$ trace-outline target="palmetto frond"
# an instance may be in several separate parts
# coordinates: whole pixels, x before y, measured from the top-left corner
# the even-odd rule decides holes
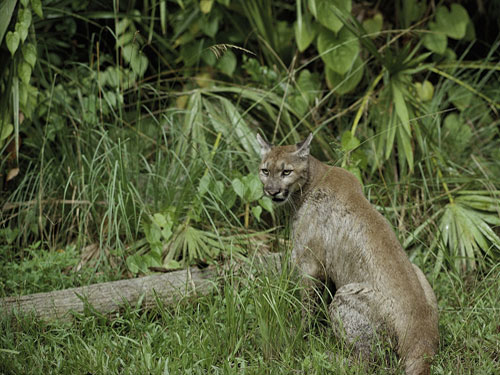
[[[499,211],[500,207],[500,199],[495,196],[491,196],[489,191],[476,191],[474,192],[462,192],[456,199],[445,206],[439,224],[440,236],[433,241],[433,247],[437,247],[439,239],[443,246],[439,246],[434,271],[435,275],[441,268],[444,262],[450,263],[457,271],[471,270],[483,265],[486,257],[494,260],[495,254],[500,254],[500,238],[493,228],[500,225]]]

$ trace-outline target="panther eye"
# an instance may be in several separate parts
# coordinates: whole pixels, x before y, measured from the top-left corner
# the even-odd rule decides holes
[[[292,170],[283,170],[282,173],[283,176],[287,176],[291,174],[292,172]]]
[[[264,168],[260,170],[262,171],[261,172],[266,176],[270,175],[269,174],[269,170]]]

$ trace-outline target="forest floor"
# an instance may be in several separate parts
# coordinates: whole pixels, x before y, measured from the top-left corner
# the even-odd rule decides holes
[[[112,316],[103,316],[91,311],[75,317],[73,322],[43,322],[29,316],[20,316],[15,319],[0,317],[0,374],[274,374],[403,374],[395,355],[379,350],[377,361],[368,365],[356,362],[349,355],[349,349],[333,337],[325,320],[320,315],[309,331],[301,329],[301,313],[298,287],[286,272],[275,275],[264,274],[254,277],[233,274],[223,278],[217,291],[211,295],[181,300],[174,305],[166,306],[158,303],[156,307],[146,311],[139,305],[131,306]],[[440,319],[440,348],[433,365],[433,374],[480,374],[489,375],[499,373],[500,363],[500,283],[498,277],[498,267],[494,268],[486,275],[471,274],[460,277],[444,272],[432,283],[439,301]],[[76,285],[71,275],[62,275],[54,286],[54,277],[38,277],[36,289],[31,283],[30,292]],[[4,290],[7,282],[2,278]],[[41,275],[40,270],[30,270]]]

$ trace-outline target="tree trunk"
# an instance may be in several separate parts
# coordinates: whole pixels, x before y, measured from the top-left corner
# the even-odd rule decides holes
[[[87,286],[57,291],[14,297],[0,298],[0,313],[5,314],[13,314],[17,312],[26,313],[33,313],[39,318],[47,320],[55,319],[70,320],[72,316],[71,312],[82,313],[87,305],[99,313],[108,314],[114,312],[127,305],[134,305],[142,298],[142,307],[151,307],[158,300],[168,305],[183,297],[205,295],[213,291],[217,284],[217,270],[214,265],[201,270],[195,268],[156,275],[96,284]],[[256,257],[253,265],[258,265],[262,268],[266,269],[270,268],[275,270],[280,268],[281,254],[271,254],[261,257]],[[244,262],[242,267],[251,266],[250,262]]]

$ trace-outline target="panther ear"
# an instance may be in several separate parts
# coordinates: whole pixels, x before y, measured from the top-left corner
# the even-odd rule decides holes
[[[295,154],[301,158],[306,158],[309,156],[310,150],[310,144],[312,140],[314,134],[310,133],[307,138],[303,141],[296,144],[297,151],[295,151]]]
[[[262,159],[268,154],[271,149],[272,145],[263,139],[260,135],[261,134],[257,134],[256,138],[261,147],[260,154],[261,152],[261,157]]]

